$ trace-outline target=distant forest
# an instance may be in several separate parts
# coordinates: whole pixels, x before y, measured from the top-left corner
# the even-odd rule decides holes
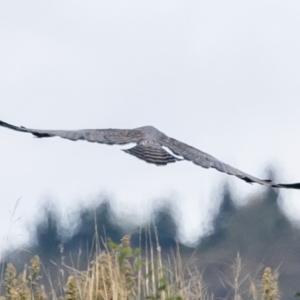
[[[145,237],[147,230],[154,244],[156,243],[153,228],[157,229],[160,245],[165,256],[173,249],[179,246],[183,258],[187,261],[194,256],[197,264],[203,272],[204,279],[216,296],[223,297],[226,293],[226,287],[220,283],[219,277],[230,273],[230,266],[238,252],[242,259],[244,274],[263,272],[261,266],[267,266],[279,270],[279,288],[282,294],[282,299],[294,299],[295,293],[300,291],[300,230],[287,219],[280,209],[279,204],[279,190],[269,189],[249,200],[246,205],[237,207],[228,186],[225,185],[219,211],[214,220],[214,231],[208,236],[204,237],[196,248],[190,248],[183,245],[178,245],[176,240],[177,226],[170,212],[170,208],[166,207],[153,214],[152,224],[142,229],[137,228],[130,231],[132,246],[144,248],[145,242]],[[33,255],[38,254],[46,268],[55,269],[53,262],[60,265],[62,258],[68,262],[79,254],[86,255],[92,251],[94,243],[95,229],[101,240],[108,238],[118,243],[123,236],[128,233],[113,220],[113,216],[109,202],[103,202],[96,208],[82,210],[79,216],[81,226],[75,231],[73,236],[66,238],[61,231],[59,218],[54,208],[45,208],[45,219],[36,225],[34,232],[35,240],[34,244],[26,247],[26,251],[22,250],[15,251],[7,255],[4,264],[9,261],[13,261],[15,265],[21,267],[30,260]],[[79,260],[84,268],[84,260]]]

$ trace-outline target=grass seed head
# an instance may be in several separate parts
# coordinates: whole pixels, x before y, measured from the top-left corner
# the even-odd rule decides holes
[[[278,274],[273,272],[272,272],[271,268],[267,267],[264,271],[261,282],[262,294],[263,300],[279,300],[280,298],[278,288]]]

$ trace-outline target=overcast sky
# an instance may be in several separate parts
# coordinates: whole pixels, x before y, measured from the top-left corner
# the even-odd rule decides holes
[[[268,164],[277,167],[279,182],[300,182],[300,1],[171,1],[2,1],[0,15],[0,120],[30,128],[49,129],[126,128],[153,125],[167,134],[213,155],[221,160],[255,176],[265,177]],[[132,222],[145,220],[152,207],[168,201],[177,206],[177,216],[180,221],[180,239],[191,244],[209,230],[213,210],[217,205],[222,192],[222,185],[228,180],[238,198],[245,199],[265,189],[212,170],[207,170],[188,162],[181,162],[157,168],[119,150],[123,147],[101,145],[84,142],[72,142],[58,138],[48,139],[36,139],[29,135],[0,128],[0,216],[1,222],[0,237],[6,241],[5,245],[27,240],[25,225],[38,218],[41,205],[46,200],[54,201],[65,215],[75,210],[78,204],[101,201],[100,195],[110,198],[116,212]],[[284,210],[292,219],[300,221],[300,191],[288,190],[281,192]],[[17,201],[21,197],[14,217],[13,211]]]

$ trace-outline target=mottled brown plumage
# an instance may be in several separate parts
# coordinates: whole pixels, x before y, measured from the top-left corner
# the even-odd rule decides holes
[[[75,130],[41,130],[15,126],[4,122],[0,121],[0,126],[6,127],[17,131],[30,133],[40,138],[57,136],[74,141],[79,140],[83,140],[111,145],[116,144],[120,145],[132,143],[137,143],[135,147],[123,151],[135,156],[149,163],[160,165],[164,165],[185,159],[191,161],[197,165],[206,168],[214,168],[229,175],[233,175],[249,183],[256,183],[270,187],[281,188],[287,188],[300,189],[300,183],[286,184],[277,184],[269,180],[264,180],[257,178],[231,166],[206,153],[175,139],[169,137],[154,127],[150,126],[146,126],[133,129],[97,129]],[[163,148],[170,149],[170,153]],[[176,157],[181,156],[181,158]]]

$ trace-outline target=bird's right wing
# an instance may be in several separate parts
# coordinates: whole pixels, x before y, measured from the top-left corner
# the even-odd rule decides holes
[[[0,126],[2,126],[17,131],[30,133],[37,137],[41,138],[48,137],[54,137],[56,136],[74,141],[81,140],[85,140],[90,142],[94,142],[112,145],[115,144],[119,144],[119,145],[131,143],[136,143],[140,140],[142,136],[142,132],[136,129],[135,130],[117,129],[97,129],[75,130],[46,130],[32,129],[26,128],[22,126],[17,126],[13,125],[0,121]]]
[[[221,172],[231,175],[233,175],[249,183],[256,183],[267,186],[271,187],[282,188],[289,188],[300,189],[300,183],[286,184],[277,184],[269,180],[265,180],[257,178],[238,169],[233,167],[202,151],[186,144],[175,139],[166,137],[160,141],[163,146],[167,147],[176,154],[181,156],[190,161],[205,168],[214,168]]]

